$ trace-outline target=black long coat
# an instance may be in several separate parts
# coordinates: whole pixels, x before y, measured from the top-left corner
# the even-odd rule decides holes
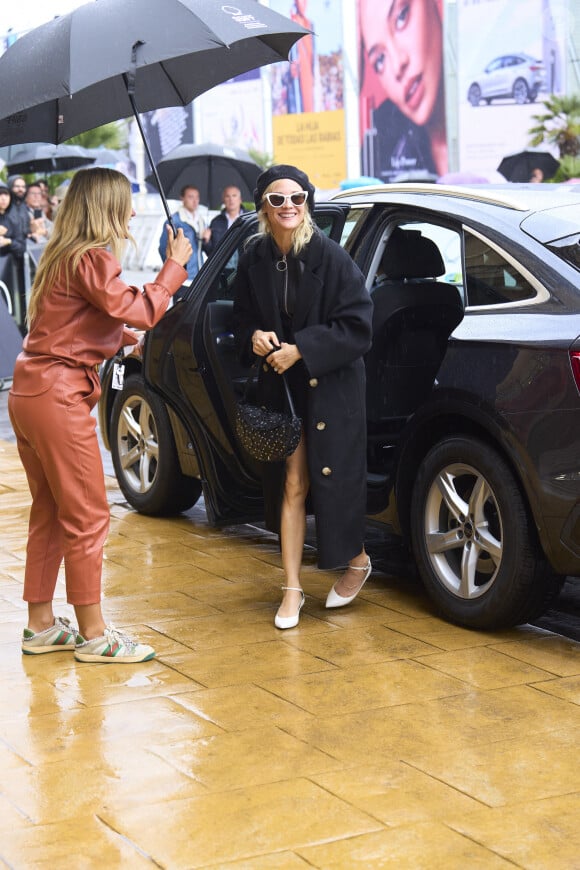
[[[294,340],[300,351],[307,372],[304,429],[306,439],[311,501],[316,523],[319,568],[331,568],[344,565],[361,551],[364,539],[366,500],[366,427],[364,354],[370,349],[372,334],[372,303],[362,274],[344,249],[317,230],[310,242],[300,255],[303,269],[292,322]],[[274,268],[269,238],[261,237],[241,256],[235,284],[234,326],[239,357],[244,365],[251,366],[256,359],[252,352],[251,336],[256,329],[275,332],[281,339],[282,325],[274,287]],[[286,463],[263,463],[263,474],[266,520],[269,529],[278,532]],[[282,387],[280,376],[264,361],[260,368],[258,387],[259,401],[268,407],[281,407]]]

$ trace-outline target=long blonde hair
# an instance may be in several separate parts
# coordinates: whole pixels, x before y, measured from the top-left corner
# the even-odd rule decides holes
[[[316,229],[309,207],[305,203],[304,212],[304,218],[300,224],[293,230],[292,237],[292,250],[295,255],[299,254],[310,241]],[[273,235],[269,219],[264,209],[260,209],[258,216],[259,234]],[[264,190],[264,195],[270,191],[275,181]]]
[[[101,167],[79,170],[72,179],[65,196],[57,212],[52,234],[42,253],[34,281],[28,308],[27,319],[29,326],[38,314],[43,300],[60,275],[68,285],[85,253],[95,247],[103,248],[109,247],[115,257],[120,258],[125,240],[130,237],[127,229],[132,209],[131,185],[127,178],[118,171]]]

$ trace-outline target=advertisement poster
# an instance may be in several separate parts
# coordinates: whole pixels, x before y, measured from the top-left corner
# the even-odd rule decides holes
[[[292,50],[289,62],[276,64],[263,71],[269,78],[271,87],[274,158],[276,162],[297,164],[308,173],[316,187],[326,190],[336,188],[346,173],[346,151],[343,102],[343,80],[342,15],[339,5],[329,0],[271,0],[270,7],[313,31],[312,35],[300,39]]]
[[[394,0],[390,4],[374,0],[358,0],[360,93],[361,165],[363,174],[388,182],[399,180],[434,180],[448,171],[448,156],[445,105],[443,51],[443,0]]]
[[[530,147],[529,129],[536,123],[533,116],[543,112],[542,100],[552,93],[558,94],[564,92],[566,15],[565,4],[559,0],[461,0],[458,4],[458,118],[460,170],[484,175],[496,171],[503,157]]]
[[[196,100],[196,104],[199,108],[199,129],[195,129],[198,141],[212,142],[218,144],[238,147],[247,151],[253,149],[261,152],[265,151],[264,117],[262,83],[259,69],[239,76],[199,96]]]

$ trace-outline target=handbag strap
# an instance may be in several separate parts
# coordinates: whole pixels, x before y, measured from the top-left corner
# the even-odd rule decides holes
[[[285,392],[289,410],[292,416],[297,416],[295,410],[294,404],[291,393],[286,376],[286,373],[282,373],[281,376]],[[252,367],[245,384],[243,395],[244,400],[247,401],[250,386],[254,379],[254,369],[258,369],[259,361],[256,361]]]

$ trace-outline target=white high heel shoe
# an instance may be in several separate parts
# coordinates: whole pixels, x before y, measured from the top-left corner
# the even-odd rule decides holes
[[[336,608],[345,606],[352,602],[360,592],[372,571],[372,566],[370,558],[365,566],[357,566],[349,565],[348,567],[356,570],[365,572],[362,583],[355,593],[348,597],[341,596],[337,593],[335,588],[337,584],[335,583],[329,592],[326,601],[326,608]]]
[[[293,616],[283,617],[276,613],[274,623],[277,628],[282,629],[289,629],[298,625],[300,613],[305,601],[305,595],[302,589],[298,587],[293,587],[281,586],[282,590],[288,590],[299,591],[301,594],[301,600],[298,606],[298,610]]]

